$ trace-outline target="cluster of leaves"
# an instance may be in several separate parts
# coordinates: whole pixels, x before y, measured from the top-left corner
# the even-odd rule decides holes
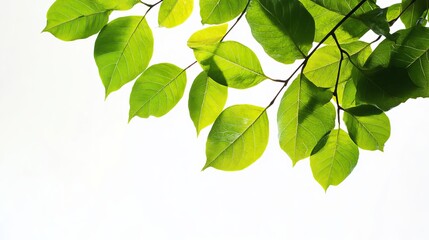
[[[176,27],[186,21],[193,11],[193,0],[162,0],[155,3],[147,3],[136,0],[56,0],[48,11],[46,30],[58,38],[67,41],[86,38],[99,33],[95,43],[94,56],[107,96],[129,82],[137,78],[131,93],[129,119],[136,117],[163,116],[171,110],[183,96],[187,81],[186,70],[198,62],[203,71],[194,79],[189,95],[189,107],[190,115],[198,133],[204,128],[213,124],[207,140],[206,151],[207,160],[204,168],[211,167],[228,171],[240,170],[249,166],[263,154],[268,142],[269,122],[266,112],[283,92],[277,116],[279,144],[295,164],[299,161],[309,157],[313,175],[325,190],[331,185],[338,185],[350,174],[358,162],[359,148],[366,150],[382,150],[390,134],[390,122],[384,112],[404,102],[409,98],[429,97],[429,30],[427,26],[429,0],[405,0],[385,8],[379,7],[374,0],[199,0],[202,23],[212,25],[196,32],[189,38],[188,45],[193,51],[197,61],[182,69],[170,63],[163,63],[149,66],[153,51],[154,40],[151,29],[145,18],[150,10],[159,5],[158,22],[160,26],[168,28]],[[273,79],[265,75],[257,56],[251,49],[236,41],[224,41],[225,37],[244,16],[247,21],[253,36],[269,56],[281,63],[288,64],[300,61],[300,65],[287,79]],[[257,85],[266,80],[280,83],[279,91],[268,106],[236,105],[225,108],[229,88],[246,89]],[[142,16],[132,16],[122,17],[109,22],[109,16],[112,11],[130,9],[136,4],[145,4],[148,11]],[[380,36],[374,42],[368,43],[359,39],[370,30]],[[391,34],[390,28],[400,18],[406,28]],[[381,38],[385,39],[373,51],[371,46]],[[229,29],[227,23],[235,19],[235,23]]]

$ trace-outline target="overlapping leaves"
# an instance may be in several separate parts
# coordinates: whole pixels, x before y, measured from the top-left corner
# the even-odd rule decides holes
[[[163,116],[173,109],[184,95],[187,82],[186,70],[198,62],[203,71],[195,78],[190,89],[188,103],[189,113],[198,134],[205,128],[212,125],[206,144],[206,163],[203,169],[211,167],[227,171],[241,170],[249,166],[262,156],[268,142],[269,126],[267,112],[285,89],[277,114],[278,134],[280,146],[294,163],[309,157],[313,176],[325,190],[330,186],[340,184],[352,172],[358,161],[359,149],[383,151],[390,134],[390,121],[384,112],[412,98],[429,97],[429,30],[426,26],[429,6],[428,0],[403,0],[384,9],[379,7],[375,1],[353,0],[199,0],[201,23],[214,25],[195,32],[189,39],[188,45],[193,51],[197,61],[183,69],[171,63],[160,63],[149,66],[154,47],[152,31],[146,20],[146,16],[151,9],[159,5],[158,26],[169,28],[179,26],[189,18],[194,8],[194,0],[162,0],[153,4],[134,0],[56,0],[47,13],[47,24],[44,30],[63,40],[68,41],[86,38],[98,33],[95,44],[94,55],[107,96],[132,80],[137,79],[131,91],[129,120],[137,116],[143,118]],[[245,15],[252,35],[270,57],[279,62],[287,64],[303,59],[295,73],[302,73],[293,81],[289,80],[295,75],[283,80],[274,80],[266,75],[258,58],[254,51],[240,42],[226,39],[229,32],[227,22],[235,19],[240,20]],[[228,87],[242,89],[254,87],[266,79],[281,83],[282,88],[266,108],[245,104],[234,105],[224,109],[227,102]],[[130,9],[138,3],[144,4],[148,11],[142,16],[120,17],[108,23],[112,11]],[[370,29],[377,34],[386,38],[371,52],[372,44],[358,40]],[[400,18],[407,29],[391,34],[390,28]]]

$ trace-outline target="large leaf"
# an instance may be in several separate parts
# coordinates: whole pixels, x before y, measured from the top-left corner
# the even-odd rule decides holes
[[[358,162],[359,152],[358,148],[354,142],[352,141],[347,133],[340,129],[336,129],[322,139],[315,148],[310,159],[310,163],[313,174],[314,177],[326,191],[331,184],[335,186],[341,183],[352,171]]]
[[[195,49],[202,47],[214,45],[218,44],[226,33],[228,28],[228,24],[224,24],[222,25],[212,26],[198,31],[193,34],[189,39],[187,43],[188,47]]]
[[[193,48],[196,59],[207,73],[210,78],[223,85],[235,88],[242,89],[249,88],[258,84],[262,81],[267,78],[264,74],[258,58],[252,50],[245,46],[237,42],[232,41],[220,42],[222,43]]]
[[[332,93],[325,89],[318,88],[310,82],[304,77],[298,77],[286,91],[282,99],[278,110],[277,119],[279,131],[279,139],[281,148],[286,152],[293,162],[294,166],[300,160],[310,156],[313,149],[322,137],[333,129],[335,125],[335,109],[333,105],[330,101],[332,97]]]
[[[202,24],[221,24],[229,21],[233,19],[239,15],[245,8],[249,0],[199,0],[200,9],[200,13],[202,20]]]
[[[312,82],[319,87],[329,88],[335,86],[341,57],[340,52],[337,46],[329,45],[318,49],[309,60],[304,70],[304,75]],[[370,44],[363,42],[352,42],[354,43],[344,44],[340,47],[349,54],[351,58],[351,61],[346,55],[342,63],[339,83],[344,82],[350,78],[354,66],[353,64],[363,65],[371,53],[371,49]]]
[[[365,1],[351,16],[351,17],[360,21],[368,27],[372,29],[375,33],[384,35],[388,36],[390,28],[386,18],[387,13],[387,9],[382,9],[373,1]],[[344,16],[348,15],[352,9],[359,5],[362,0],[345,0],[341,1],[335,0],[311,0],[321,6],[329,10],[340,14]]]
[[[108,9],[117,10],[126,10],[130,9],[136,4],[141,1],[139,0],[95,0],[96,1],[103,5]]]
[[[213,123],[222,111],[225,105],[227,99],[228,93],[228,89],[224,86],[217,83],[213,80],[207,76],[207,73],[203,72],[197,76],[193,83],[189,94],[189,98],[188,105],[191,118],[194,124],[198,134],[204,128],[208,126]]]
[[[47,25],[43,31],[49,32],[59,39],[67,41],[86,38],[100,31],[107,23],[111,11],[106,8],[102,5],[92,0],[57,0],[49,9],[47,15]]]
[[[429,9],[429,1],[427,0],[415,0],[415,1],[411,6],[407,8],[401,16],[401,19],[404,24],[407,28],[410,28],[419,24],[419,22],[425,18],[424,14],[427,9]],[[402,0],[402,8],[404,9],[414,0]]]
[[[177,26],[181,24],[188,19],[192,12],[193,8],[193,0],[163,0],[160,9],[158,17],[158,21],[159,25],[164,27],[171,28]]]
[[[148,65],[153,53],[153,46],[154,42],[152,32],[147,23],[144,17],[131,16],[116,19],[108,24],[99,34],[95,43],[94,57],[98,67],[100,75],[106,90],[106,97],[112,92],[118,90],[125,84],[131,81],[144,71]]]
[[[183,96],[186,85],[186,72],[173,64],[161,63],[162,64],[157,64],[150,67],[138,78],[133,87],[130,97],[130,104],[129,119],[131,120],[135,115],[143,118],[147,118],[150,116],[161,117],[170,111],[179,101]]]
[[[206,151],[207,161],[203,169],[210,167],[222,170],[229,171],[241,170],[247,167],[257,160],[264,152],[268,142],[269,130],[268,118],[265,109],[256,106],[248,105],[235,105],[224,110],[215,122],[209,134],[206,146]]]
[[[383,151],[385,142],[387,141],[390,135],[390,122],[388,118],[385,113],[381,110],[374,106],[368,105],[361,105],[353,108],[345,109],[344,116],[344,122],[346,123],[348,131],[350,136],[357,145],[361,148],[367,150],[379,150]]]
[[[429,29],[421,26],[417,26],[410,29],[398,32],[399,36],[396,40],[393,49],[392,62],[393,66],[402,68],[406,68],[411,79],[417,86],[427,89],[429,89]]]
[[[251,28],[252,33],[254,37],[263,47],[266,53],[276,60],[283,63],[293,63],[295,60],[305,58],[313,43],[315,30],[315,24],[311,15],[298,0],[291,0],[287,1],[279,0],[254,0],[251,3],[246,15],[247,20]]]
[[[344,18],[344,15],[329,10],[315,3],[310,0],[300,0],[300,1],[310,13],[312,15],[315,22],[315,26],[316,32],[315,37],[315,41],[320,42],[334,27],[338,23]],[[342,43],[350,42],[355,41],[365,34],[369,30],[367,26],[357,19],[350,18],[342,24],[335,32],[338,40]],[[328,39],[327,43],[328,42],[334,43],[333,40]]]

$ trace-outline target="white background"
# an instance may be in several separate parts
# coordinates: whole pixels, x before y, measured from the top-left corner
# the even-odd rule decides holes
[[[312,176],[308,160],[304,160],[292,169],[291,162],[277,144],[276,115],[277,104],[270,109],[271,132],[270,143],[263,157],[246,170],[239,172],[223,172],[212,169],[200,171],[205,162],[204,146],[208,128],[197,138],[187,110],[187,92],[178,106],[163,118],[137,119],[127,124],[128,100],[132,84],[127,85],[104,101],[104,90],[92,55],[95,38],[66,43],[56,39],[48,33],[40,33],[46,23],[45,14],[52,1],[2,1],[0,49],[0,240],[74,240],[147,239],[152,240],[273,239],[429,239],[428,217],[429,213],[429,158],[427,153],[429,128],[427,122],[429,102],[421,100],[409,102],[389,112],[392,126],[392,135],[383,152],[361,152],[359,162],[353,173],[338,187],[331,187],[326,194]],[[173,30],[159,29],[156,20],[157,8],[149,14],[149,23],[153,27],[156,40],[156,49],[152,63],[171,62],[183,68],[193,61],[193,54],[185,45],[190,34],[201,27],[197,9],[187,23]],[[243,20],[228,38],[238,40],[249,46],[260,56],[265,71],[269,76],[284,78],[291,69],[266,58],[260,46],[251,39],[249,30]],[[266,106],[280,85],[269,81],[246,91],[231,91],[228,104],[249,103]],[[197,65],[188,72],[188,92],[192,80],[200,70]],[[123,14],[143,14],[145,8],[141,6]]]

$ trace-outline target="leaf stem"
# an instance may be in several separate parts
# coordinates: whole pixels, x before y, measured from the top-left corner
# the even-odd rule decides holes
[[[159,0],[159,1],[153,4],[148,4],[142,1],[140,2],[143,4],[147,6],[148,8],[146,11],[146,13],[144,15],[145,18],[146,16],[152,8],[153,8],[162,2],[164,0]]]
[[[343,50],[335,34],[332,35],[332,36],[339,50],[340,54],[340,59],[339,64],[336,81],[334,90],[333,95],[335,96],[337,108],[337,112],[338,128],[342,127],[341,126],[340,110],[342,110],[342,108],[339,103],[338,91],[338,87],[341,74],[342,65],[344,58],[344,52],[346,52],[347,51]],[[349,56],[350,56],[348,53],[346,54]]]
[[[246,12],[250,4],[251,0],[248,0],[248,1],[245,7],[239,16],[234,23],[221,39],[220,41],[221,43],[224,39],[232,30],[238,23],[244,15]]]

